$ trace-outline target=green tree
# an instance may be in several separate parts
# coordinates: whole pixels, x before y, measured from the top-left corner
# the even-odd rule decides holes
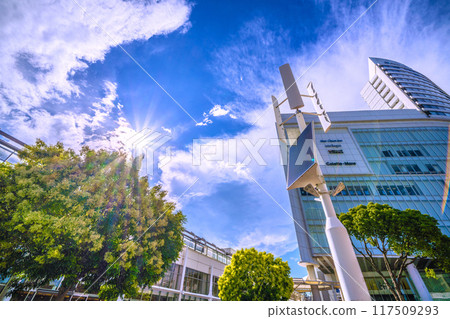
[[[179,211],[175,211],[175,205],[165,199],[166,193],[160,186],[149,187],[148,178],[139,176],[140,159],[129,160],[125,153],[100,150],[96,151],[85,147],[78,154],[59,143],[50,147],[38,139],[36,145],[26,147],[20,154],[21,162],[13,165],[5,163],[0,164],[0,277],[13,277],[11,287],[15,290],[34,288],[45,285],[64,276],[56,300],[60,300],[81,281],[90,292],[99,291],[101,299],[114,299],[123,294],[135,297],[139,290],[156,282],[176,259],[183,246],[181,234],[186,217]]]
[[[275,258],[272,254],[264,252],[258,252],[255,248],[249,249],[242,249],[236,252],[233,256],[230,265],[226,266],[223,275],[218,279],[219,296],[222,300],[229,301],[234,301],[238,300],[247,301],[252,300],[271,301],[288,300],[293,290],[293,281],[290,276],[290,268],[287,262],[283,262],[281,258]]]
[[[371,266],[382,278],[385,284],[397,300],[404,300],[400,283],[407,265],[414,263],[418,258],[427,257],[436,259],[438,265],[445,271],[449,272],[449,237],[441,233],[436,219],[417,210],[408,209],[404,210],[395,209],[386,204],[369,203],[367,206],[361,205],[352,208],[346,213],[338,214],[339,219],[347,229],[350,235],[362,243],[363,249],[352,240],[355,250],[365,258]],[[376,262],[375,254],[381,254],[383,258],[383,267]],[[389,275],[383,274],[384,268]],[[393,256],[393,252],[398,256]]]

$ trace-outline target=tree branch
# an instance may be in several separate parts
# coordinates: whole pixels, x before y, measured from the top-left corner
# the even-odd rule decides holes
[[[387,287],[389,291],[393,294],[396,300],[398,300],[395,289],[388,281],[386,277],[384,276],[382,272],[376,264],[372,254],[368,246],[366,241],[362,241],[364,244],[364,248],[368,256],[368,257],[352,243],[352,244],[356,251],[362,255],[366,259],[364,260],[368,260],[374,271],[378,273]]]

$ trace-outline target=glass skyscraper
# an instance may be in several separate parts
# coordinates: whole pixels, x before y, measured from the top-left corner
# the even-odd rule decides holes
[[[376,58],[369,58],[369,80],[361,92],[364,99],[371,108],[375,110],[382,109],[400,109],[405,108],[418,109],[428,115],[450,116],[450,96],[433,82],[424,75],[400,63],[391,60]]]

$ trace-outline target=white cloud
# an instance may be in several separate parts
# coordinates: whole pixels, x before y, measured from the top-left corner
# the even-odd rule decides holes
[[[219,105],[215,105],[209,112],[209,114],[215,117],[218,117],[227,115],[230,111],[229,109],[223,108],[223,107]]]
[[[15,135],[24,135],[26,131],[31,136],[52,140],[56,137],[63,142],[79,145],[85,140],[85,129],[95,130],[100,123],[105,123],[106,118],[121,108],[121,104],[114,104],[116,88],[112,82],[106,83],[107,93],[103,100],[90,105],[73,105],[71,110],[57,111],[57,106],[84,94],[82,87],[73,81],[73,76],[86,69],[91,63],[103,60],[110,49],[115,46],[137,40],[146,40],[155,35],[167,34],[183,27],[185,32],[188,28],[188,18],[192,8],[185,1],[175,0],[148,2],[109,0],[93,1],[82,0],[74,1],[59,1],[49,0],[33,1],[0,1],[0,91],[0,113],[6,125],[10,127]],[[102,133],[112,141],[114,134],[123,130],[124,118],[116,117],[110,120],[111,131]],[[50,103],[52,109],[42,107],[46,103]],[[86,11],[81,10],[77,3]]]
[[[279,228],[270,232],[264,232],[259,229],[253,231],[242,236],[237,243],[237,247],[242,248],[249,248],[254,247],[261,251],[265,251],[273,253],[275,256],[279,256],[291,251],[293,251],[296,247],[296,243],[295,239],[293,235],[294,231],[286,232],[285,228]]]
[[[172,134],[172,129],[164,127],[163,125],[161,128],[161,129],[169,134]]]
[[[196,126],[205,126],[212,123],[214,122],[209,118],[214,117],[222,117],[227,115],[232,119],[237,119],[237,116],[233,114],[228,106],[214,105],[208,112],[203,113],[203,117],[204,117],[203,121],[196,124]]]
[[[13,127],[17,132],[16,136],[28,143],[34,143],[35,138],[39,138],[49,143],[53,144],[62,140],[65,146],[77,149],[84,145],[88,145],[95,148],[103,148],[113,150],[124,149],[124,143],[129,137],[136,133],[127,120],[125,119],[121,110],[121,106],[117,101],[116,84],[108,81],[104,82],[104,97],[95,102],[91,106],[91,113],[79,113],[69,110],[52,114],[47,110],[43,108],[34,108],[27,112],[17,110],[8,121],[8,127]]]

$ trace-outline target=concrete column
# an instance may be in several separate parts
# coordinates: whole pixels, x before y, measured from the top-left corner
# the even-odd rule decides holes
[[[313,298],[313,301],[320,301],[322,300],[321,295],[319,289],[317,285],[311,285],[311,290]],[[313,281],[317,281],[316,272],[315,274],[315,269],[314,265],[307,265],[307,269],[308,275],[309,280]]]
[[[323,302],[324,301],[330,301],[330,294],[328,290],[322,290],[321,292]],[[324,281],[325,281],[325,277],[323,272],[318,269],[317,270],[317,276],[319,280]]]
[[[180,286],[180,291],[178,300],[181,301],[182,296],[184,287],[184,283],[186,268],[187,261],[189,248],[186,246],[185,245],[185,250],[183,266],[181,279]]]
[[[346,301],[370,301],[371,299],[361,270],[356,257],[350,238],[346,229],[337,217],[326,185],[327,184],[323,183],[318,186],[321,201],[326,217],[326,228],[325,230],[331,253],[344,297]]]
[[[432,297],[427,288],[415,265],[414,264],[410,264],[406,267],[408,272],[408,273],[418,293],[421,300],[422,301],[433,301]]]
[[[208,300],[211,301],[212,301],[212,297],[213,297],[212,293],[213,287],[213,274],[214,270],[213,266],[210,266],[210,276],[209,289]]]

